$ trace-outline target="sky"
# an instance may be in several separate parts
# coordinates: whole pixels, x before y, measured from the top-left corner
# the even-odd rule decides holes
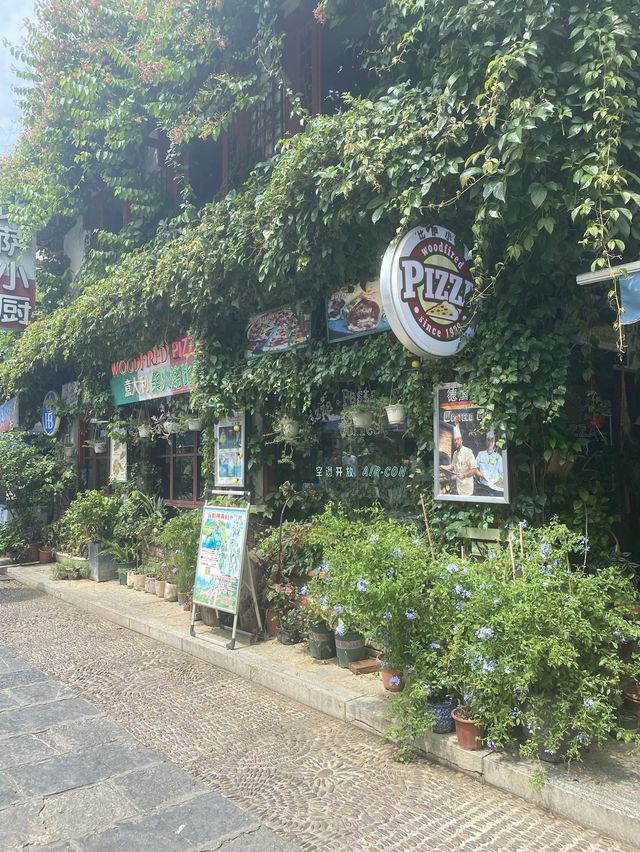
[[[20,119],[20,111],[15,102],[17,97],[10,87],[17,82],[12,69],[16,62],[8,49],[4,47],[4,38],[12,44],[19,43],[24,33],[24,19],[32,16],[34,0],[0,0],[0,156],[10,151],[17,140],[21,130]]]

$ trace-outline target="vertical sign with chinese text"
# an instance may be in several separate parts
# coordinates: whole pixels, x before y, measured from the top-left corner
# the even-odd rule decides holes
[[[31,320],[35,304],[35,240],[26,250],[21,250],[19,229],[11,224],[5,217],[0,215],[0,329],[23,331]]]

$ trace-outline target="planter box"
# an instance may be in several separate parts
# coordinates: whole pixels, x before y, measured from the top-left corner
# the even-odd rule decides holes
[[[98,543],[89,543],[89,559],[90,579],[99,582],[114,580],[118,578],[117,569],[117,564],[112,556],[101,552],[103,546]]]
[[[54,558],[55,562],[59,563],[72,562],[80,566],[88,563],[88,558],[67,554],[63,552],[54,551]]]

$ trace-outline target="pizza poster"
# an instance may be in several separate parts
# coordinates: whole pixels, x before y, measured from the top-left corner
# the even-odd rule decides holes
[[[203,512],[193,598],[194,603],[235,614],[238,607],[248,523],[249,509],[206,504]]]
[[[296,349],[308,344],[311,334],[311,317],[309,312],[299,313],[288,307],[285,307],[263,313],[252,319],[247,328],[247,335],[246,354],[249,358]]]
[[[492,426],[484,424],[485,410],[470,399],[464,387],[456,382],[436,388],[434,412],[434,497],[438,500],[481,503],[508,503],[508,466],[507,451],[498,447],[496,434]]]
[[[375,280],[363,285],[351,288],[345,288],[335,291],[326,301],[327,336],[330,343],[391,330],[384,310],[381,298],[379,281]]]

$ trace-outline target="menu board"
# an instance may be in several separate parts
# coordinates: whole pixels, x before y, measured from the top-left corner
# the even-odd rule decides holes
[[[380,285],[378,280],[373,280],[362,286],[341,289],[331,294],[326,303],[327,315],[327,331],[329,343],[391,330],[383,308],[380,292]]]
[[[194,603],[235,614],[238,608],[240,590],[248,524],[249,508],[240,508],[214,504],[206,504],[203,512],[193,598]]]
[[[299,314],[287,306],[279,309],[263,313],[252,319],[247,328],[247,336],[246,353],[247,357],[258,357],[265,354],[282,352],[298,348],[307,344],[310,339],[310,313]]]

